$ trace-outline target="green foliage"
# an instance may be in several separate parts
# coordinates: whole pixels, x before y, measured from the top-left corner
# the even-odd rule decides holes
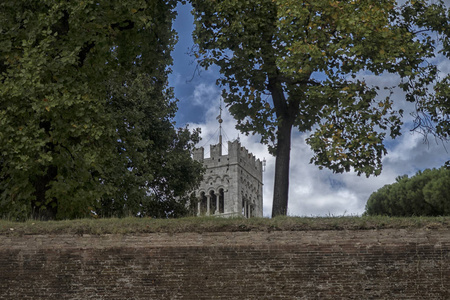
[[[425,135],[431,134],[440,139],[450,141],[450,74],[439,75],[434,78],[431,93],[423,87],[416,90],[413,96],[416,103],[417,110],[415,114],[415,130],[419,131]],[[429,5],[425,5],[420,1],[411,1],[411,4],[405,7],[407,17],[407,21],[417,24],[419,27],[429,29],[433,31],[437,48],[437,56],[443,56],[450,59],[450,8],[445,5],[444,1],[438,1]]]
[[[428,169],[422,172],[419,172],[414,176],[409,179],[407,175],[398,178],[396,183],[384,186],[370,196],[367,202],[365,214],[370,215],[405,216],[437,216],[450,215],[450,169],[443,167],[439,169]]]
[[[315,154],[311,161],[317,165],[339,172],[354,170],[359,174],[381,174],[381,158],[387,152],[383,143],[387,133],[395,139],[400,133],[402,111],[394,111],[391,98],[377,99],[378,87],[369,85],[359,75],[364,73],[376,76],[385,73],[399,74],[403,79],[402,87],[408,92],[408,99],[412,101],[435,78],[436,68],[424,63],[427,58],[433,56],[433,42],[426,38],[418,38],[413,31],[414,23],[410,16],[416,12],[398,8],[396,0],[348,0],[344,1],[324,0],[305,1],[289,0],[193,0],[195,23],[194,38],[198,48],[195,54],[201,65],[206,68],[213,64],[219,65],[222,76],[217,82],[229,89],[223,89],[223,96],[241,131],[260,134],[262,143],[269,144],[269,148],[277,157],[275,181],[274,204],[282,200],[284,208],[272,214],[285,214],[287,210],[287,191],[277,193],[277,188],[288,181],[288,171],[291,127],[295,127],[301,132],[312,132],[307,142]],[[410,1],[424,5],[426,1]]]
[[[139,74],[133,79],[133,74],[129,73],[125,85],[115,84],[111,94],[110,107],[120,137],[116,142],[116,150],[120,163],[110,169],[110,183],[118,189],[115,196],[101,199],[100,205],[96,210],[101,216],[122,216],[130,214],[135,215],[157,217],[179,217],[187,214],[186,201],[186,192],[192,190],[202,177],[202,165],[191,158],[191,153],[195,144],[199,139],[199,131],[190,132],[188,128],[175,130],[171,121],[176,111],[176,104],[173,100],[173,95],[171,89],[166,89],[162,95],[154,78],[146,74]],[[125,167],[129,172],[122,172]]]
[[[175,41],[175,34],[171,29],[176,1],[149,0],[113,1],[34,1],[1,1],[0,11],[0,216],[7,215],[13,218],[23,219],[30,215],[50,219],[76,218],[87,216],[94,212],[98,215],[154,214],[165,215],[162,211],[150,211],[146,208],[151,202],[166,201],[178,203],[174,198],[195,185],[201,167],[190,159],[189,153],[198,137],[197,131],[192,134],[186,128],[176,132],[171,121],[176,110],[172,92],[167,87],[168,66],[171,62],[170,52]],[[169,205],[164,208],[169,216],[175,208]],[[166,183],[176,177],[175,183]]]

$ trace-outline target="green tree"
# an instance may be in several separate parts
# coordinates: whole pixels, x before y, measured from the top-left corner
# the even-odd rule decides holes
[[[450,215],[450,169],[443,167],[437,171],[433,179],[424,187],[423,192],[425,201],[431,206],[433,207],[435,212],[440,215]]]
[[[399,74],[404,80],[403,88],[410,92],[408,99],[413,99],[420,89],[432,81],[435,69],[423,63],[425,58],[433,56],[432,40],[417,38],[407,19],[408,12],[397,7],[395,0],[347,0],[343,1],[325,0],[304,1],[290,0],[193,0],[195,23],[194,39],[198,47],[195,54],[201,66],[206,68],[214,64],[220,67],[222,77],[217,81],[228,89],[223,89],[223,97],[242,132],[260,134],[262,143],[269,144],[269,148],[276,157],[273,206],[272,216],[287,214],[289,179],[289,168],[292,127],[297,128],[301,132],[312,132],[307,141],[316,155],[310,161],[320,166],[339,172],[354,170],[359,174],[378,175],[381,171],[381,158],[386,152],[383,141],[388,132],[393,139],[400,134],[401,114],[393,109],[390,97],[380,100],[376,98],[378,87],[368,85],[359,75],[366,73],[377,75],[387,72]]]
[[[195,144],[199,139],[199,131],[195,130],[192,134],[187,128],[175,130],[172,121],[177,109],[171,89],[166,89],[162,96],[154,77],[147,74],[139,74],[135,79],[131,73],[126,76],[126,84],[115,85],[110,96],[110,109],[120,138],[116,142],[116,150],[119,156],[115,167],[110,169],[110,173],[107,177],[118,190],[113,197],[104,197],[96,210],[100,214],[106,216],[121,216],[127,214],[156,217],[180,217],[187,213],[186,193],[195,187],[202,177],[202,165],[191,158],[191,153]]]
[[[171,30],[176,0],[153,0],[63,1],[44,0],[20,1],[12,0],[0,2],[0,214],[23,220],[31,214],[48,219],[82,217],[94,212],[100,215],[122,215],[128,213],[163,214],[148,211],[149,203],[166,199],[172,203],[182,190],[194,187],[201,167],[190,159],[189,153],[199,133],[191,134],[187,129],[175,130],[171,120],[177,108],[171,90],[166,86],[171,61],[170,52],[175,42],[175,33]],[[161,168],[165,164],[174,171],[169,173]],[[168,215],[175,208],[167,206]],[[174,178],[178,179],[171,183],[167,181]]]
[[[415,129],[422,132],[424,135],[431,134],[441,139],[446,141],[450,140],[450,74],[447,73],[441,76],[436,76],[431,93],[424,89],[416,93],[416,102],[417,110],[415,114]],[[412,1],[409,5],[404,8],[407,17],[406,21],[412,24],[417,24],[418,27],[432,30],[438,46],[436,56],[442,56],[446,58],[450,58],[450,8],[442,1],[427,5],[421,1]]]
[[[414,130],[422,133],[426,138],[430,134],[443,141],[450,141],[450,75],[449,73],[440,76],[436,76],[432,86],[431,92],[425,88],[417,91],[415,100],[417,109],[415,113]],[[405,20],[420,27],[432,30],[438,46],[436,53],[437,58],[441,57],[450,58],[450,8],[445,5],[444,1],[438,1],[427,6],[421,1],[412,2],[405,8],[407,19]],[[450,166],[450,159],[445,165]]]
[[[450,214],[450,196],[448,192],[450,189],[450,170],[442,166],[440,169],[427,169],[422,172],[420,171],[414,176],[410,178],[405,175],[397,178],[396,183],[390,185],[386,185],[375,192],[369,198],[366,205],[365,215],[411,216],[437,216]]]

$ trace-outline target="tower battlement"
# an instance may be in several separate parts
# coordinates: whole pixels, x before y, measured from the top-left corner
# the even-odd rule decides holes
[[[222,148],[221,144],[210,145],[210,157],[208,158],[205,157],[205,152],[204,147],[195,148],[193,152],[193,158],[198,161],[204,162],[213,161],[217,161],[221,159],[228,159],[228,161],[236,163],[237,162],[243,163],[249,166],[262,171],[262,161],[256,158],[249,150],[242,146],[238,140],[233,141],[228,141],[228,154],[223,156]]]

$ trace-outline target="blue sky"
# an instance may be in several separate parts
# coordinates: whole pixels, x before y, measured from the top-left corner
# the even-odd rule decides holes
[[[401,136],[393,141],[388,141],[388,153],[383,162],[384,167],[381,175],[377,177],[358,176],[354,173],[334,174],[328,170],[319,170],[317,166],[311,165],[309,161],[313,154],[305,142],[308,133],[294,132],[292,139],[289,204],[288,214],[298,216],[337,216],[362,214],[367,200],[371,193],[385,185],[395,182],[395,177],[406,174],[412,176],[419,170],[439,167],[450,158],[450,144],[443,145],[440,141],[430,140],[426,144],[420,134],[410,132],[411,124],[406,123]],[[217,130],[219,125],[216,118],[219,113],[220,97],[220,88],[215,83],[219,76],[218,69],[214,67],[197,73],[194,59],[188,53],[193,44],[192,36],[193,18],[190,5],[179,5],[177,18],[173,28],[178,32],[179,40],[172,54],[174,60],[173,71],[169,78],[169,84],[174,87],[175,95],[179,100],[178,111],[175,120],[179,127],[187,124],[192,128],[201,127],[203,140],[198,144],[208,149],[210,143],[217,143]],[[265,145],[259,144],[259,136],[246,136],[238,132],[234,127],[236,123],[225,108],[223,115],[223,128],[229,139],[234,140],[239,136],[241,143],[259,158],[268,160],[264,176],[264,217],[271,214],[274,167],[275,159],[269,154]],[[369,77],[365,79],[381,86],[394,84],[398,79],[391,75],[386,76]],[[450,72],[450,62],[443,58],[438,65],[444,74]],[[407,111],[411,111],[411,107],[405,104],[400,93],[396,93],[398,99],[396,103]],[[405,123],[413,119],[406,113]]]

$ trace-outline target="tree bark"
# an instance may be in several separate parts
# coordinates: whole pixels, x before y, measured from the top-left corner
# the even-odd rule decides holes
[[[53,199],[49,200],[46,196],[46,192],[50,187],[50,183],[57,177],[58,171],[56,166],[49,166],[46,171],[45,175],[40,176],[34,180],[33,184],[35,189],[34,194],[36,198],[31,201],[32,215],[33,219],[40,220],[55,220],[57,215],[58,208],[57,203],[58,205],[57,199]]]
[[[290,151],[291,149],[291,139],[292,123],[287,120],[282,120],[282,121],[278,128],[277,137],[276,159],[275,170],[274,191],[273,198],[272,217],[280,215],[287,215],[289,184]]]
[[[277,118],[279,121],[277,132],[276,159],[275,170],[274,191],[273,198],[272,217],[280,215],[287,215],[289,184],[289,171],[290,161],[291,139],[291,133],[295,117],[295,107],[290,107],[288,102],[286,99],[281,85],[276,78],[269,78],[269,83],[268,88],[271,93]]]

